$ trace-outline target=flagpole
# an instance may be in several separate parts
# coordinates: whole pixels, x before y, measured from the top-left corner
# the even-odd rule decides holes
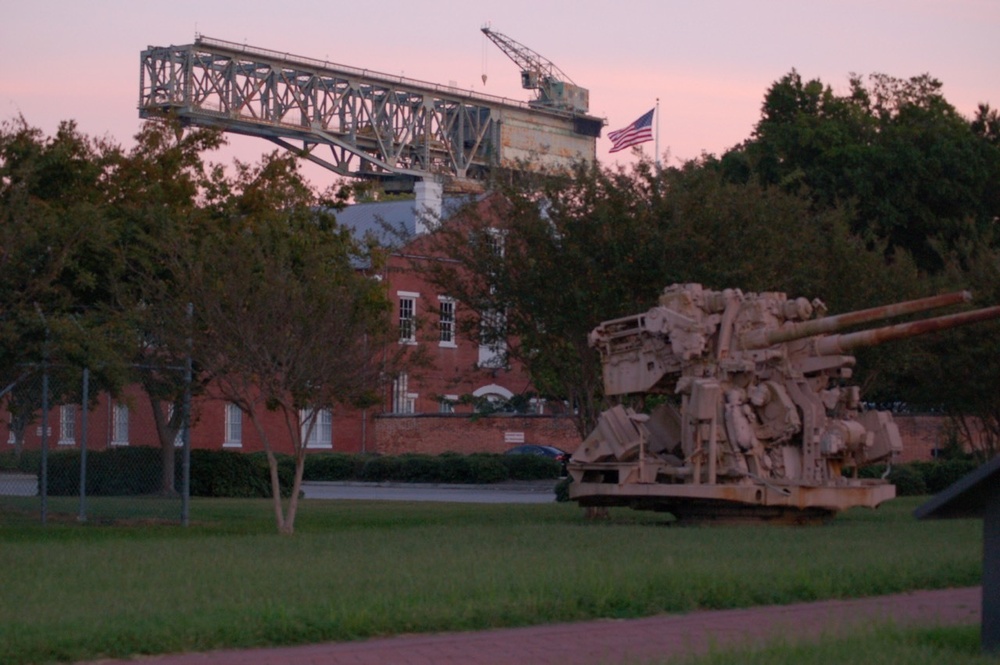
[[[660,169],[660,161],[659,138],[660,110],[659,111],[660,101],[658,96],[656,99],[656,110],[655,114],[656,120],[655,147],[655,164],[658,172]]]

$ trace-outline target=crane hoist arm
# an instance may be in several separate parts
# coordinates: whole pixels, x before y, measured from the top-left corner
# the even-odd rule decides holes
[[[589,91],[577,85],[561,70],[553,63],[536,52],[503,34],[485,26],[481,28],[484,35],[497,45],[521,70],[522,88],[538,90],[538,97],[530,103],[534,106],[559,109],[579,113],[586,113],[589,109]]]
[[[505,35],[495,31],[488,27],[483,27],[482,32],[502,50],[522,71],[522,86],[527,89],[539,89],[541,81],[552,80],[573,83],[571,79],[553,63],[536,52]]]

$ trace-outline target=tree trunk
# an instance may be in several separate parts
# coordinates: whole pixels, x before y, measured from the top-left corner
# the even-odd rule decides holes
[[[161,471],[160,494],[164,496],[174,496],[178,495],[175,482],[175,464],[176,454],[174,442],[177,433],[176,428],[171,428],[164,412],[163,401],[154,397],[147,391],[151,405],[161,453]]]
[[[285,523],[286,529],[283,533],[290,534],[294,533],[294,526],[297,514],[297,510],[301,489],[302,480],[304,472],[304,450],[300,444],[300,449],[296,451],[295,462],[295,472],[291,495],[285,517]]]
[[[14,456],[16,460],[20,460],[24,449],[24,427],[19,427],[14,432]]]
[[[282,503],[280,479],[277,460],[267,441],[264,445],[269,467],[269,472],[272,491],[272,503],[275,514],[277,527],[279,533],[286,534],[291,533],[286,524]]]
[[[297,506],[297,491],[300,475],[298,458],[296,464],[296,481],[293,485],[293,494],[289,509],[289,519],[286,518],[282,503],[280,478],[277,459],[270,444],[270,440],[258,419],[255,411],[250,411],[249,416],[262,442],[268,462],[272,493],[272,504],[275,515],[278,532],[284,535],[292,535],[294,531],[294,519]]]

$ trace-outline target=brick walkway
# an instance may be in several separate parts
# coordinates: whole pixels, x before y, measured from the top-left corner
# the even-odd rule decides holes
[[[99,661],[104,665],[325,665],[536,665],[573,663],[579,665],[614,665],[620,663],[662,662],[669,655],[702,653],[710,647],[747,645],[777,638],[798,640],[845,632],[851,628],[889,622],[899,627],[911,625],[970,625],[980,622],[981,587],[916,592],[881,597],[669,615],[633,620],[603,620],[476,632],[402,636],[364,641],[249,650],[234,650],[147,657],[125,661]]]

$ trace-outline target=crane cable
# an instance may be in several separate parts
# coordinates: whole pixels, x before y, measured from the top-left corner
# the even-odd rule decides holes
[[[488,64],[488,38],[485,33],[481,33],[482,35],[481,73],[482,82],[485,88],[488,76],[487,66]],[[487,22],[487,27],[489,26],[489,22]]]

